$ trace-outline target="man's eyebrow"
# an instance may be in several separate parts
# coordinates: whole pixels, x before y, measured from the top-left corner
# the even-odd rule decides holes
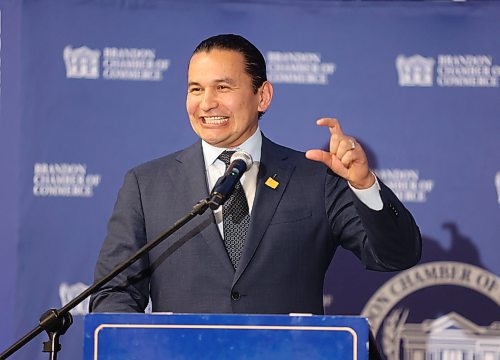
[[[226,77],[227,78],[218,79],[213,82],[215,83],[222,83],[235,84],[235,82],[232,78]]]
[[[215,84],[226,83],[233,85],[237,83],[231,78],[227,77],[225,78],[220,79],[216,79],[211,83]],[[189,83],[188,81],[188,87],[191,86],[198,86],[202,85],[198,82],[194,81],[190,81]]]

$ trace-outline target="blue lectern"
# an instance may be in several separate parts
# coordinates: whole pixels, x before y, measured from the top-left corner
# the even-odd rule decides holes
[[[323,359],[368,359],[368,324],[366,318],[343,316],[277,315],[230,315],[198,314],[89,314],[85,319],[84,360],[103,360],[118,359],[122,360],[193,359],[260,359],[304,359],[308,360]]]

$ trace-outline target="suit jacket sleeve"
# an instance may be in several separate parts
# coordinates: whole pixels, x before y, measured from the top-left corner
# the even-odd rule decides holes
[[[113,213],[108,224],[108,234],[103,244],[95,270],[95,281],[99,280],[110,272],[118,265],[146,244],[146,235],[144,218],[141,203],[140,194],[137,177],[133,169],[126,174],[123,186],[119,192]],[[137,261],[108,284],[104,285],[95,295],[91,296],[89,308],[91,312],[143,312],[147,305],[149,297],[149,261],[147,255]]]
[[[421,254],[421,237],[420,232],[412,216],[391,190],[379,180],[381,188],[380,194],[383,202],[383,208],[379,211],[372,210],[363,203],[349,188],[346,181],[328,171],[326,182],[326,211],[334,236],[342,247],[352,251],[368,269],[382,271],[390,271],[406,269],[414,265],[419,261]]]

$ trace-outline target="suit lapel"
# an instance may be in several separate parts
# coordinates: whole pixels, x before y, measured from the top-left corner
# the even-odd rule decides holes
[[[261,158],[257,180],[256,195],[251,216],[251,219],[241,259],[233,280],[233,285],[237,282],[241,275],[245,270],[255,253],[266,231],[280,201],[295,167],[291,162],[287,161],[288,155],[283,150],[283,148],[273,143],[263,136]],[[275,189],[265,184],[268,178],[273,178],[280,183]]]
[[[191,146],[180,152],[176,159],[180,164],[181,178],[187,186],[186,197],[186,201],[191,201],[193,206],[199,201],[208,197],[209,193],[206,178],[205,166],[201,144],[201,140]],[[231,263],[224,246],[223,241],[215,221],[212,210],[208,209],[204,214],[192,220],[198,223],[204,221],[208,218],[210,219],[210,224],[200,235],[218,257],[224,265],[230,271],[235,271]]]
[[[187,187],[185,197],[186,200],[194,203],[208,196],[208,191],[206,181],[204,160],[201,148],[201,141],[197,141],[196,143],[178,153],[176,159],[180,164],[179,168],[178,168],[173,171],[179,171],[181,174],[172,174],[174,179],[179,178],[183,181],[184,185]]]

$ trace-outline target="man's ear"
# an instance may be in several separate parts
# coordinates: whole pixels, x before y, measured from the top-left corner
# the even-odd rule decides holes
[[[260,97],[258,107],[258,111],[260,112],[264,112],[267,110],[271,103],[273,95],[273,87],[271,83],[267,81],[265,81],[258,90]]]

